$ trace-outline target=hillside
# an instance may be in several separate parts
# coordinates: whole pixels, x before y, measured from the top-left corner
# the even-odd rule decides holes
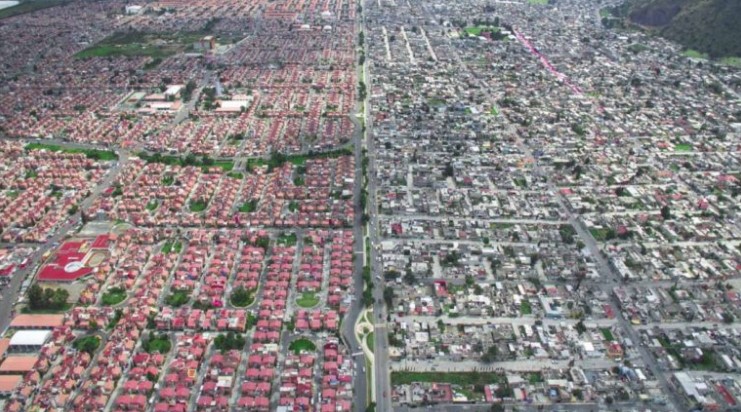
[[[628,4],[622,9],[633,23],[646,27],[654,28],[660,34],[665,37],[681,44],[687,48],[697,50],[708,54],[712,57],[735,56],[741,56],[741,1],[737,0],[628,0]]]

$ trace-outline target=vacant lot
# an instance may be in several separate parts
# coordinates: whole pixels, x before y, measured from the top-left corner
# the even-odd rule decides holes
[[[80,148],[70,148],[57,145],[40,143],[31,143],[25,146],[25,150],[44,150],[67,153],[80,153],[85,154],[88,158],[105,161],[114,160],[118,159],[118,155],[115,152],[107,150],[86,149]]]
[[[103,40],[97,44],[80,52],[75,56],[82,58],[117,56],[148,56],[154,58],[164,58],[185,51],[192,46],[193,43],[200,39],[203,35],[202,33],[180,33],[174,34],[131,32],[129,33],[116,33]]]
[[[408,384],[415,382],[424,382],[447,383],[463,385],[480,385],[504,383],[507,380],[502,375],[491,372],[400,372],[392,372],[391,379],[393,385]]]

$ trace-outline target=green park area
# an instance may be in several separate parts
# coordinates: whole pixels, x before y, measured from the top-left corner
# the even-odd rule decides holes
[[[58,145],[39,143],[31,143],[25,146],[26,151],[37,150],[46,150],[56,152],[79,154],[85,154],[87,158],[106,161],[118,159],[118,155],[113,151],[92,149],[76,148],[69,148]]]
[[[96,44],[78,53],[75,57],[82,58],[120,56],[147,56],[157,59],[162,59],[180,52],[185,51],[204,35],[200,33],[178,33],[174,34],[158,33],[148,33],[136,31],[121,33],[115,33]]]
[[[297,305],[304,308],[308,308],[316,306],[319,302],[319,299],[314,292],[304,292],[297,300]]]
[[[690,152],[692,151],[692,147],[690,144],[686,144],[682,143],[684,144],[676,144],[674,147],[675,151],[680,152]]]
[[[497,384],[506,382],[505,377],[500,374],[493,372],[421,372],[395,371],[391,373],[391,380],[393,385],[410,384],[414,382],[447,383],[463,385],[478,385]]]
[[[497,32],[501,30],[497,27],[489,26],[469,26],[471,27],[466,27],[464,30],[470,35],[476,36],[480,36],[482,32]]]
[[[101,299],[103,305],[108,306],[116,305],[122,302],[126,299],[127,295],[126,290],[122,287],[114,287],[108,289],[103,295]]]
[[[199,200],[191,200],[189,204],[190,210],[192,212],[200,212],[206,209],[208,205],[208,201],[201,199],[197,199]]]
[[[149,337],[143,344],[144,350],[149,353],[158,352],[164,354],[168,353],[170,350],[172,345],[170,339],[166,334],[162,334],[155,336],[153,332],[150,332]]]
[[[690,58],[699,59],[708,59],[708,55],[692,49],[688,49],[681,53],[683,55]]]
[[[293,351],[296,355],[303,351],[307,352],[316,351],[316,345],[311,341],[305,338],[301,338],[291,342],[289,346],[289,350]]]

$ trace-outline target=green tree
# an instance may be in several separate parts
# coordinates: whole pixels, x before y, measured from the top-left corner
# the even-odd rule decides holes
[[[387,286],[384,290],[383,296],[387,307],[390,308],[393,306],[393,300],[395,296],[394,289],[391,287]]]
[[[487,352],[482,356],[481,360],[486,363],[491,363],[497,360],[499,353],[499,349],[495,346],[490,346],[487,350]]]
[[[672,218],[671,213],[671,211],[668,205],[664,205],[661,209],[661,215],[664,220],[668,220]]]

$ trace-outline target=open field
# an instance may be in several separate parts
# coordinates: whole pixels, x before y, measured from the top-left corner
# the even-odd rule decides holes
[[[188,50],[192,44],[202,37],[203,33],[180,33],[174,34],[133,32],[131,33],[117,33],[110,36],[98,43],[78,53],[75,57],[82,58],[120,56],[148,56],[154,58],[164,58]]]
[[[25,1],[13,6],[0,9],[0,19],[6,18],[23,14],[29,13],[48,8],[66,4],[67,0],[37,0],[35,1]]]
[[[72,153],[84,153],[88,158],[107,161],[112,160],[117,160],[118,156],[115,152],[109,151],[89,149],[65,148],[61,146],[49,144],[37,143],[31,143],[25,146],[25,150],[46,150],[55,152]]]

